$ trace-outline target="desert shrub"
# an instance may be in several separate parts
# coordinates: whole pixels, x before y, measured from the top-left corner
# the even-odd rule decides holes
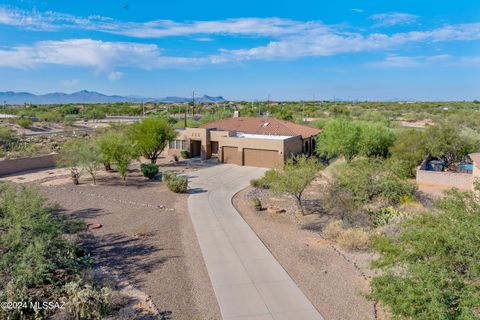
[[[250,181],[250,185],[257,188],[268,189],[270,188],[272,183],[276,177],[275,174],[275,170],[271,169],[267,171],[266,170],[265,175],[258,179],[254,179]]]
[[[342,248],[349,251],[363,251],[369,248],[370,241],[370,237],[369,233],[359,228],[348,228],[343,231],[337,239],[337,241]]]
[[[166,184],[168,189],[176,193],[186,193],[188,190],[188,179],[187,177],[179,176],[174,175],[166,180]]]
[[[158,173],[159,172],[159,168],[157,164],[152,163],[146,164],[142,163],[141,166],[141,170],[143,174],[143,176],[149,178],[149,179],[153,179]]]
[[[386,168],[383,161],[376,159],[363,159],[354,161],[349,164],[338,166],[334,173],[336,191],[340,191],[344,190],[350,192],[352,196],[352,200],[355,204],[358,207],[371,201],[377,196],[393,204],[399,203],[402,196],[409,196],[414,197],[416,190],[416,186],[412,183],[395,175]]]
[[[405,213],[399,210],[398,210],[391,206],[387,207],[385,207],[377,210],[369,211],[369,215],[371,220],[374,227],[382,226],[390,223],[396,221],[406,215],[405,214]]]
[[[16,120],[16,122],[19,126],[24,127],[24,128],[29,126],[32,125],[32,121],[28,118],[20,118]]]
[[[262,204],[259,198],[257,197],[256,197],[252,200],[252,204],[255,210],[259,211],[262,210]]]
[[[15,132],[10,127],[2,125],[1,127],[0,125],[0,146],[6,148],[11,144],[18,140],[18,138]]]
[[[343,230],[343,222],[340,220],[335,220],[327,224],[323,231],[324,236],[328,239],[332,239],[333,240],[338,238],[342,232]]]
[[[82,285],[80,282],[70,282],[64,285],[66,307],[67,307],[70,315],[77,319],[101,319],[107,314],[111,291],[105,287],[98,289],[89,284]]]
[[[373,266],[381,269],[381,274],[373,278],[371,298],[389,307],[394,319],[478,319],[480,300],[480,250],[480,236],[480,201],[478,193],[451,191],[435,204],[434,208],[426,212],[415,214],[402,222],[402,232],[389,236],[381,236],[374,238],[373,248],[381,255]]]
[[[47,204],[47,199],[36,189],[32,187],[17,188],[7,184],[1,184],[0,190],[0,301],[16,301],[28,303],[38,301],[57,301],[65,297],[64,285],[72,281],[78,281],[81,277],[81,272],[92,267],[92,261],[88,254],[74,243],[68,240],[67,234],[74,234],[85,229],[85,225],[80,221],[70,219],[58,212],[58,208]],[[53,310],[36,310],[29,307],[13,311],[0,309],[0,319],[47,319]]]
[[[172,171],[166,171],[162,173],[162,179],[164,182],[168,182],[170,180],[175,178],[176,176],[176,174]]]
[[[344,228],[343,221],[338,220],[328,223],[323,232],[323,233],[326,238],[336,242],[344,249],[350,251],[360,251],[368,249],[370,242],[370,236],[368,232],[362,229],[358,228]]]
[[[181,150],[180,154],[182,158],[182,159],[186,159],[190,158],[190,156],[189,151],[185,150]]]

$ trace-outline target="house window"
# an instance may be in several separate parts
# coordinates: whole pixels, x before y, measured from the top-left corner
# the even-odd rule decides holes
[[[171,149],[185,150],[186,142],[185,140],[174,140],[170,142],[169,147]]]

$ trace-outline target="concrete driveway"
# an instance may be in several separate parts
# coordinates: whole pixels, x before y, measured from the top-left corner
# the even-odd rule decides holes
[[[264,174],[266,169],[223,164],[197,171],[192,173],[190,186],[193,191],[188,200],[188,208],[206,265],[222,315],[223,319],[300,319],[305,320],[322,318],[317,311],[257,236],[232,205],[231,200],[235,193],[248,186],[251,179],[257,178]]]

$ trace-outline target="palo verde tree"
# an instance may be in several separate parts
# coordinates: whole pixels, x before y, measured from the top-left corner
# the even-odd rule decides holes
[[[101,163],[100,151],[95,143],[86,138],[81,138],[68,141],[64,144],[60,153],[59,164],[70,168],[72,177],[77,180],[80,176],[81,171],[86,171],[92,178],[94,186],[96,183],[97,172]]]
[[[125,182],[127,174],[128,167],[133,159],[137,158],[136,147],[134,143],[133,144],[125,130],[109,130],[104,134],[96,138],[96,143],[99,148],[101,161],[105,164],[114,164],[121,177]]]
[[[268,181],[267,182],[273,192],[280,193],[285,193],[290,195],[295,198],[303,216],[305,213],[303,206],[303,194],[308,185],[313,181],[318,171],[322,169],[322,165],[314,158],[307,158],[304,156],[298,156],[288,160],[284,166],[283,170],[279,169],[273,169],[266,174],[265,177]]]
[[[166,120],[156,117],[149,117],[133,125],[131,133],[131,139],[135,142],[138,153],[151,161],[151,163],[156,163],[157,159],[170,141],[176,138],[176,133],[173,127]]]
[[[451,191],[428,212],[416,214],[402,224],[402,230],[399,235],[378,237],[374,242],[374,248],[382,255],[373,265],[383,270],[382,275],[373,278],[371,298],[390,308],[395,319],[479,319],[480,295],[480,197],[472,192]]]

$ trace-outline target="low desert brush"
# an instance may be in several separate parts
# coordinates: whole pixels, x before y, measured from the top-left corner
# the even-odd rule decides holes
[[[370,236],[368,232],[362,229],[358,228],[344,228],[343,224],[341,220],[331,221],[324,229],[324,234],[326,238],[336,242],[344,249],[350,251],[360,251],[368,249],[370,241]]]

